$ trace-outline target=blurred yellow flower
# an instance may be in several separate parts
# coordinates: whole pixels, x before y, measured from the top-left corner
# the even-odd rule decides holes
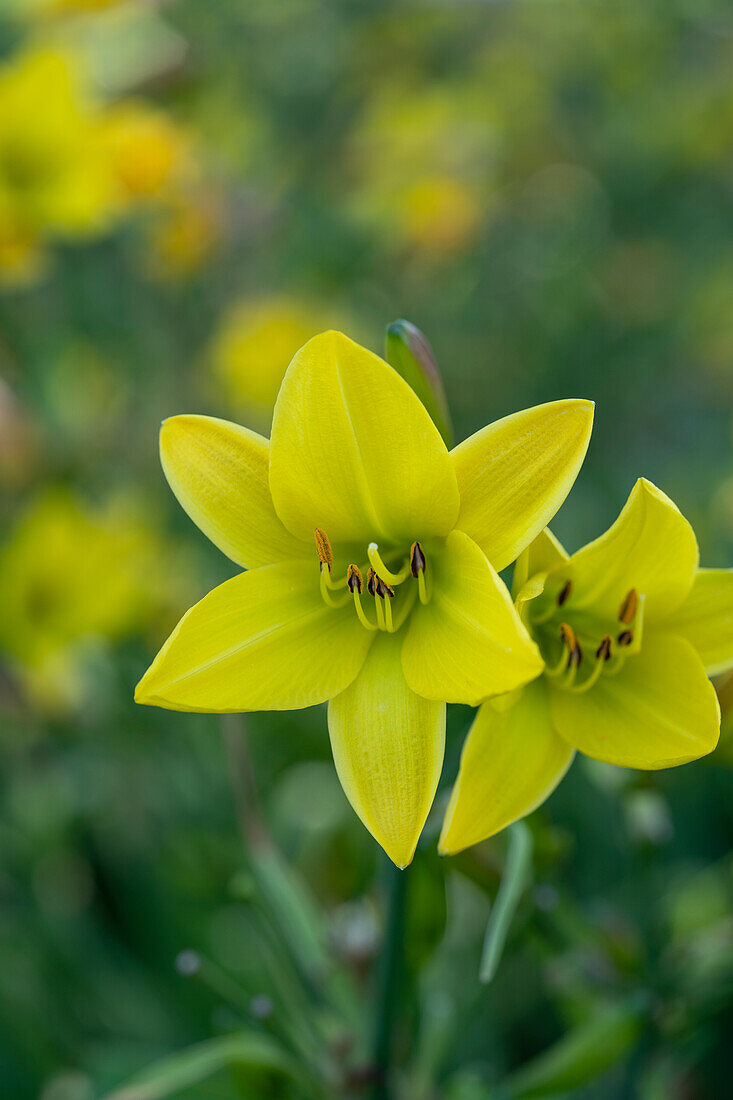
[[[477,193],[468,184],[458,178],[447,176],[428,176],[416,181],[404,191],[402,198],[402,218],[405,237],[410,244],[420,246],[430,251],[447,252],[463,247],[474,238],[481,221],[482,212]]]
[[[184,169],[188,161],[189,145],[184,133],[163,113],[139,101],[127,100],[107,110],[103,126],[103,132],[110,159],[111,170],[118,185],[121,199],[128,202],[156,196]]]
[[[99,152],[97,120],[93,106],[85,95],[70,60],[54,51],[32,50],[5,64],[0,70],[0,258],[5,261],[6,271],[24,273],[39,266],[38,250],[45,235],[81,237],[99,230],[108,223],[115,202],[110,176]]]
[[[352,138],[351,154],[356,181],[351,204],[357,218],[386,231],[391,242],[434,253],[451,252],[470,243],[487,211],[492,212],[494,205],[490,156],[495,137],[495,120],[487,115],[485,103],[479,104],[468,85],[456,84],[433,88],[387,87],[368,107]]]
[[[303,303],[287,297],[275,296],[258,300],[235,303],[224,316],[213,341],[210,354],[213,370],[227,399],[232,405],[269,418],[284,374],[295,352],[323,328],[322,317]]]
[[[168,620],[167,612],[189,586],[187,569],[168,570],[160,564],[166,558],[171,561],[171,551],[155,528],[145,519],[139,503],[130,497],[115,497],[102,508],[91,508],[65,488],[48,488],[35,498],[19,516],[0,550],[0,654],[10,662],[35,703],[55,709],[73,703],[73,693],[57,677],[67,675],[86,645],[118,640],[151,624]]]
[[[158,216],[149,229],[147,242],[148,268],[151,275],[160,278],[174,278],[185,277],[199,269],[214,251],[220,238],[222,222],[222,211],[215,195],[195,189],[178,188],[167,196]]]
[[[83,68],[63,52],[47,49],[31,49],[0,67],[0,279],[14,284],[34,279],[43,271],[47,248],[52,241],[90,237],[108,231],[129,208],[160,198],[170,186],[177,185],[191,166],[189,138],[160,111],[132,99],[108,106],[92,98],[83,78]]]
[[[26,0],[25,6],[35,11],[64,14],[75,14],[105,10],[130,0]]]

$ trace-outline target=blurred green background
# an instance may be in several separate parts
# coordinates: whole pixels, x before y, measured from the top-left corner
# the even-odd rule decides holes
[[[441,366],[459,440],[497,416],[565,395],[596,399],[596,426],[586,465],[553,528],[571,550],[606,529],[641,473],[668,492],[697,529],[705,566],[733,565],[733,82],[733,11],[727,0],[455,0],[170,0],[2,0],[0,33],[0,1095],[11,1100],[95,1100],[164,1055],[243,1030],[326,1067],[316,1090],[283,1067],[223,1056],[221,1070],[128,1096],[207,1098],[367,1095],[366,1065],[384,912],[382,855],[350,810],[335,778],[323,710],[231,720],[135,708],[131,689],[182,611],[233,570],[179,510],[158,467],[157,430],[162,417],[187,410],[225,416],[266,431],[279,381],[292,353],[313,333],[335,326],[380,352],[386,322],[406,316],[428,334]],[[435,855],[436,833],[471,712],[453,707],[442,788],[408,883],[407,977],[397,1009],[396,1086],[410,1100],[556,1095],[599,1100],[719,1100],[728,1094],[733,997],[733,752],[725,740],[712,758],[677,770],[643,775],[582,761],[532,820],[535,863],[493,985],[478,984],[480,944],[507,850],[504,836],[449,861]],[[511,1074],[560,1040],[543,1079],[518,1084]]]

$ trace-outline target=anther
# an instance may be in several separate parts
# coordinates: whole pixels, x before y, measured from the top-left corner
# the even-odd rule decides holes
[[[393,599],[395,595],[395,589],[388,585],[378,576],[376,576],[376,594],[384,600],[388,596]]]
[[[638,604],[638,595],[636,589],[632,588],[627,594],[622,603],[619,610],[618,617],[619,621],[625,624],[631,623],[636,615]]]
[[[376,631],[378,628],[378,624],[372,623],[366,614],[362,606],[361,599],[361,594],[363,590],[363,577],[359,568],[354,564],[350,564],[347,570],[347,586],[352,594],[357,616],[362,625],[369,631]]]
[[[581,665],[583,658],[582,648],[579,641],[572,628],[569,624],[564,622],[560,624],[560,635],[565,648],[568,652],[567,668],[577,668]]]
[[[367,574],[367,589],[370,595],[375,596],[376,594],[376,585],[377,575],[372,567],[370,567]]]
[[[320,564],[321,573],[323,570],[323,566],[327,565],[329,574],[333,571],[333,554],[330,542],[325,532],[321,528],[316,528],[314,532],[315,541]]]
[[[557,606],[563,606],[569,598],[572,592],[573,585],[571,580],[568,580],[563,587],[557,598]]]
[[[608,661],[611,657],[612,653],[612,639],[609,635],[605,635],[595,652],[595,655],[598,660]]]
[[[617,638],[618,644],[622,646],[627,647],[631,645],[633,641],[633,631],[629,630],[625,630],[620,632]]]
[[[426,568],[426,559],[419,541],[412,542],[410,553],[410,566],[413,577],[417,578],[420,573],[424,573]]]

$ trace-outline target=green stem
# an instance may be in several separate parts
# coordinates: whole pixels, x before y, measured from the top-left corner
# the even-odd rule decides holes
[[[393,1027],[400,996],[404,951],[407,878],[407,870],[399,870],[390,860],[385,870],[388,907],[383,949],[380,961],[375,1008],[373,1062],[375,1081],[372,1096],[374,1100],[390,1100],[389,1073],[392,1053]]]

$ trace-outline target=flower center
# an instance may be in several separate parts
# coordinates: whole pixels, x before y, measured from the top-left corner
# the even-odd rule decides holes
[[[572,610],[572,582],[568,579],[562,586],[550,606],[535,616],[530,613],[530,623],[546,664],[545,673],[554,681],[556,686],[577,694],[587,691],[604,675],[613,676],[620,670],[628,656],[638,653],[641,645],[644,598],[633,588],[626,594],[619,608],[616,620],[606,624],[583,609]]]
[[[349,563],[344,577],[334,578],[334,557],[329,539],[322,529],[316,528],[314,535],[320,566],[320,586],[323,599],[330,607],[339,608],[352,601],[357,618],[367,630],[393,633],[400,629],[410,613],[417,597],[424,604],[428,603],[431,595],[425,554],[420,542],[414,541],[396,572],[383,561],[377,542],[370,543],[367,549],[368,564]],[[405,588],[399,589],[406,581],[410,582]],[[373,619],[370,605],[373,601]]]

